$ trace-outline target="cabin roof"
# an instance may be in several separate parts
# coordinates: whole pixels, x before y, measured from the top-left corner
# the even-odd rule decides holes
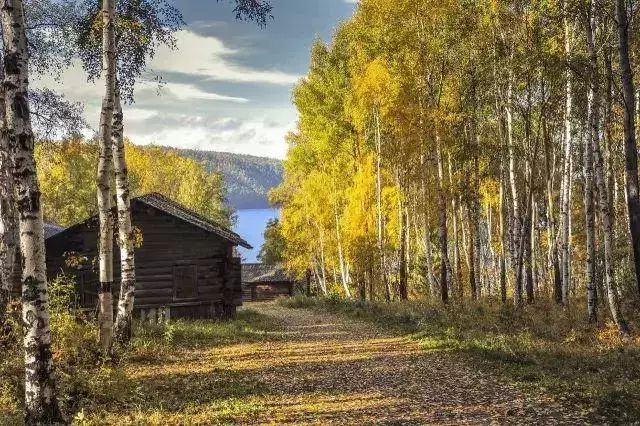
[[[254,248],[236,233],[217,223],[204,217],[192,210],[176,202],[157,192],[153,192],[133,199],[162,211],[168,214],[179,218],[209,232],[213,233],[235,244],[248,249]]]
[[[288,282],[294,280],[286,272],[281,264],[271,265],[260,263],[248,263],[246,264],[242,264],[242,282],[248,283],[269,282]]]
[[[163,212],[220,237],[234,244],[249,249],[254,248],[236,233],[225,227],[215,222],[204,217],[190,209],[176,202],[157,192],[153,192],[131,199],[131,203],[141,203]],[[45,226],[45,238],[49,238],[59,234],[76,228],[98,218],[94,215],[84,221],[65,229],[59,229],[54,232],[54,228],[61,228],[56,225],[49,224],[51,227],[51,234],[47,234],[47,226]]]
[[[44,235],[45,239],[53,236],[63,231],[65,229],[64,228],[56,224],[52,223],[44,222]]]

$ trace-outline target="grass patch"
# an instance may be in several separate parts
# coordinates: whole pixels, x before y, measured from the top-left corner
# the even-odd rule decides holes
[[[543,390],[563,402],[577,405],[595,415],[604,416],[612,423],[640,422],[640,400],[636,397],[640,392],[640,338],[622,341],[613,325],[606,322],[594,326],[586,324],[581,304],[564,310],[554,304],[541,301],[518,310],[511,305],[483,302],[448,306],[419,302],[388,303],[357,301],[334,298],[310,298],[299,296],[277,302],[287,307],[313,309],[342,314],[379,324],[400,333],[407,334],[420,341],[425,350],[448,350],[464,356],[479,368],[515,383],[527,390]],[[633,319],[632,326],[636,331],[640,326],[640,321]]]
[[[117,359],[107,362],[100,361],[97,343],[97,324],[67,310],[52,312],[51,321],[54,359],[61,407],[67,419],[75,424],[154,424],[183,423],[190,412],[194,419],[201,418],[203,423],[224,423],[233,418],[249,418],[258,408],[251,398],[264,392],[262,384],[250,377],[245,377],[216,363],[214,358],[204,358],[211,350],[239,343],[248,343],[279,338],[281,326],[278,320],[244,308],[231,320],[177,320],[165,325],[135,324],[135,339],[119,354]],[[20,331],[15,331],[3,343],[3,355],[0,359],[0,425],[20,425],[23,419],[24,374]],[[14,330],[19,330],[19,304],[13,308]]]

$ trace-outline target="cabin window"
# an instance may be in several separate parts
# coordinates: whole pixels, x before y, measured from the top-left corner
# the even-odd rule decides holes
[[[197,297],[197,270],[196,265],[187,265],[183,266],[174,266],[174,299],[188,299]]]

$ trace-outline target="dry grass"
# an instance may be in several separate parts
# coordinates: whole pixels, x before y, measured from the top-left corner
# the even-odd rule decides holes
[[[96,325],[68,312],[59,312],[52,315],[53,348],[61,406],[67,418],[77,424],[118,424],[122,423],[163,424],[167,410],[179,412],[184,420],[190,406],[202,398],[212,401],[210,409],[220,413],[221,418],[227,416],[233,407],[244,409],[243,397],[256,391],[255,381],[245,379],[214,364],[209,364],[206,353],[217,348],[241,342],[248,344],[268,339],[278,340],[278,319],[267,318],[252,310],[243,310],[234,321],[176,321],[167,326],[136,325],[136,337],[129,348],[118,359],[106,362],[99,359],[95,336]],[[0,359],[0,425],[19,425],[22,421],[23,374],[19,332],[5,342],[3,355]]]

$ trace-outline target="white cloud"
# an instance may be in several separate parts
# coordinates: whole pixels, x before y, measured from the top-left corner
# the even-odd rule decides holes
[[[190,84],[174,83],[167,83],[160,89],[160,95],[167,92],[167,91],[180,100],[199,99],[207,100],[224,101],[239,103],[244,103],[248,102],[248,99],[241,97],[226,96],[211,92],[206,92]]]
[[[137,122],[147,120],[154,117],[158,115],[158,114],[155,110],[139,108],[124,106],[124,113],[128,122]]]
[[[212,92],[197,84],[197,80],[223,81],[239,83],[257,83],[278,85],[277,90],[288,90],[285,86],[297,81],[297,76],[278,71],[256,69],[236,64],[233,59],[242,52],[228,48],[217,38],[200,36],[188,31],[181,31],[178,35],[178,50],[160,49],[149,67],[157,72],[177,72],[187,75],[178,82],[171,80],[172,75],[165,75],[165,83],[158,92],[158,86],[150,82],[141,82],[136,86],[135,97],[139,100],[138,104],[124,106],[126,136],[136,143],[143,144],[153,143],[170,146],[232,152],[283,158],[286,152],[285,134],[294,127],[293,112],[288,111],[286,115],[273,118],[283,112],[269,107],[269,119],[260,112],[254,116],[234,106],[234,110],[242,117],[219,117],[220,102],[251,106],[250,100],[244,97]],[[90,84],[79,62],[71,67],[63,71],[59,79],[47,76],[34,77],[30,85],[39,88],[49,88],[65,95],[69,100],[83,103],[85,107],[85,118],[91,128],[84,133],[91,137],[98,126],[101,102],[104,91],[103,79]],[[193,84],[188,77],[188,73],[193,75]]]
[[[284,158],[286,151],[286,145],[283,140],[287,132],[293,129],[295,122],[280,124],[275,124],[266,119],[260,119],[240,121],[234,118],[223,118],[212,121],[200,116],[183,115],[169,117],[179,122],[152,132],[153,126],[147,125],[143,133],[131,132],[127,135],[138,144],[152,144],[206,150],[240,153],[277,158]]]
[[[240,54],[241,52],[226,47],[222,41],[214,37],[205,37],[183,29],[177,35],[177,50],[172,50],[167,47],[161,47],[150,64],[150,68],[158,71],[175,72],[198,75],[212,80],[245,83],[262,83],[280,85],[293,85],[301,76],[274,70],[259,69],[243,66],[233,62],[231,58]]]

